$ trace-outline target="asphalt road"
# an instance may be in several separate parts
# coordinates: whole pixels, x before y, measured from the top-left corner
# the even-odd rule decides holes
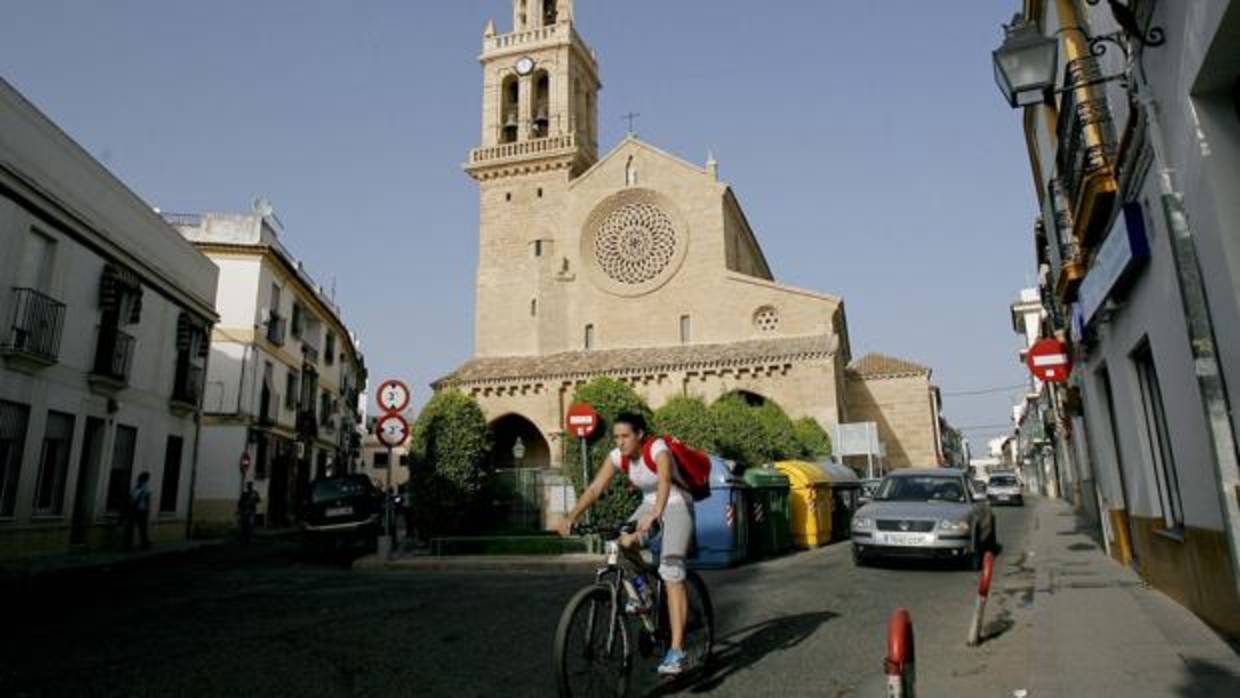
[[[347,559],[302,561],[288,542],[265,541],[250,549],[219,547],[137,568],[64,578],[5,600],[6,639],[18,642],[0,655],[0,695],[14,696],[554,696],[550,659],[553,634],[562,606],[590,575],[351,571]],[[854,568],[846,545],[836,545],[738,569],[704,573],[716,604],[719,626],[716,659],[708,673],[672,692],[729,696],[880,696],[886,624],[892,608],[909,608],[917,631],[919,687],[923,695],[1010,695],[1028,673],[1024,661],[1029,633],[1022,602],[1034,582],[1023,566],[1030,509],[1010,508],[997,511],[1001,553],[988,633],[993,637],[980,649],[964,648],[977,574],[940,565],[906,564],[869,568]],[[636,668],[642,683],[634,695],[668,693],[653,682],[653,663]]]

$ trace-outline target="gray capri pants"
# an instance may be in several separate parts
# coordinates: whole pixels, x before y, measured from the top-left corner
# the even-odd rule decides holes
[[[690,499],[684,502],[669,502],[665,507],[661,522],[661,550],[658,571],[660,576],[664,581],[674,583],[683,582],[686,576],[686,566],[685,562],[694,539],[695,527],[695,511]],[[628,521],[635,522],[652,511],[654,504],[643,502]],[[643,545],[647,544],[647,540],[642,540]]]

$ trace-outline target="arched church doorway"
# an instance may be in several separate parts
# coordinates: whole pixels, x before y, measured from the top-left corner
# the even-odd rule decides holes
[[[510,413],[491,422],[492,445],[490,463],[493,475],[490,491],[491,513],[489,528],[523,531],[541,530],[543,526],[544,490],[545,473],[551,466],[550,447],[542,433],[532,421],[518,414]]]

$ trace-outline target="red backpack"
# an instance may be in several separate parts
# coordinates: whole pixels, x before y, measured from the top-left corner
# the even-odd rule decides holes
[[[711,495],[710,482],[711,463],[709,455],[705,452],[692,447],[670,435],[664,435],[659,437],[666,443],[674,458],[673,480],[690,494],[695,502],[703,500]],[[642,445],[643,460],[651,472],[658,473],[657,465],[650,452],[656,438],[649,438]],[[621,456],[621,468],[627,476],[630,460],[625,456]]]

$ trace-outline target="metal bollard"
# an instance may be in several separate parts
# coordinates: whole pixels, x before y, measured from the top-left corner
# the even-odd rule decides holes
[[[887,644],[887,655],[883,665],[887,678],[887,698],[915,698],[915,652],[913,626],[909,612],[903,608],[898,608],[893,612],[889,622]]]
[[[985,607],[988,597],[993,576],[994,562],[994,554],[989,551],[984,554],[983,568],[979,580],[978,595],[975,603],[974,614],[969,629],[967,645],[973,648],[982,642],[981,636]]]

